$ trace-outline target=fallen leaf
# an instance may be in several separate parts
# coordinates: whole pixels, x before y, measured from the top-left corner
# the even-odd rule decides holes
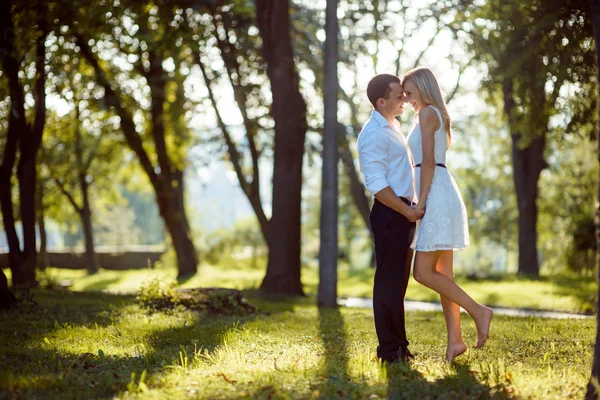
[[[229,378],[223,373],[222,372],[216,375],[222,376],[225,381],[229,383],[233,383],[232,384],[237,382],[238,381]]]

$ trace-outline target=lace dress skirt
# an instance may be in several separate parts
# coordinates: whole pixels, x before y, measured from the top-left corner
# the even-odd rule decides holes
[[[424,217],[418,221],[414,238],[411,248],[420,251],[450,250],[466,248],[469,244],[468,222],[466,208],[454,179],[446,168],[436,167],[427,200]],[[419,193],[419,179],[417,179],[417,193]]]

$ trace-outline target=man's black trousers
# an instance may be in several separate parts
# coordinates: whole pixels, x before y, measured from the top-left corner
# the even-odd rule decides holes
[[[375,326],[379,344],[377,351],[377,356],[384,361],[392,362],[405,356],[409,342],[406,337],[404,303],[404,299],[409,279],[413,252],[410,247],[414,234],[416,224],[410,222],[403,216],[375,199],[370,215],[371,229],[374,237],[376,261],[376,271],[374,281],[373,302]],[[407,202],[405,198],[400,199]]]

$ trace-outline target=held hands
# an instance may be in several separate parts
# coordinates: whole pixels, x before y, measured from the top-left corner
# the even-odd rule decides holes
[[[418,206],[411,206],[408,211],[406,215],[407,220],[410,222],[415,222],[420,219],[424,217],[423,216],[425,212],[423,208],[419,208]]]

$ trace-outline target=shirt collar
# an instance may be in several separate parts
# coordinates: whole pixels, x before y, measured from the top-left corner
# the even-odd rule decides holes
[[[376,110],[372,110],[371,116],[379,125],[383,127],[388,126],[398,133],[400,133],[400,123],[396,120],[395,120],[393,125],[391,125],[385,117]]]

